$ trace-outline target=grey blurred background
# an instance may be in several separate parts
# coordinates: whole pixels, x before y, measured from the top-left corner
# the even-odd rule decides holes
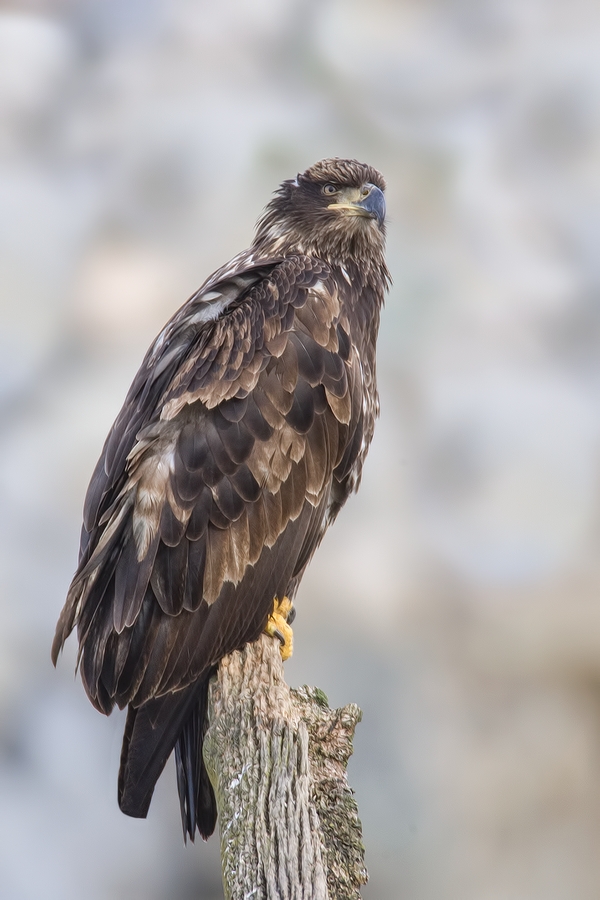
[[[596,900],[600,893],[600,253],[600,5],[584,0],[50,0],[0,4],[0,392],[1,598],[0,665],[0,896],[5,900],[211,900],[221,897],[218,840],[183,849],[172,765],[161,779],[147,822],[129,820],[118,812],[115,786],[123,718],[95,713],[74,676],[74,640],[54,672],[48,656],[52,633],[76,560],[81,505],[90,472],[142,355],[161,325],[209,273],[251,241],[254,221],[277,183],[325,156],[357,157],[379,168],[388,179],[389,261],[395,282],[382,322],[379,359],[382,413],[358,498],[351,500],[310,567],[297,600],[296,654],[286,667],[290,684],[317,683],[336,706],[355,700],[364,709],[349,770],[362,817],[371,880],[365,900]]]

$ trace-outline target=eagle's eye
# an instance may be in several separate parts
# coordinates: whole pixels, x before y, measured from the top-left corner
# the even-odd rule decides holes
[[[330,184],[326,184],[323,188],[323,193],[327,195],[331,195],[337,193],[338,189],[334,184],[328,183]]]

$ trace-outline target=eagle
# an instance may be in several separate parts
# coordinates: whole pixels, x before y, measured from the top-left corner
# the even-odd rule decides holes
[[[146,817],[155,784],[174,749],[184,835],[208,837],[216,827],[216,802],[202,759],[209,680],[222,657],[267,633],[280,641],[283,658],[291,653],[292,600],[313,553],[350,494],[357,489],[378,412],[375,351],[381,308],[391,280],[385,262],[385,181],[377,170],[356,160],[324,159],[279,187],[259,219],[253,244],[211,275],[169,321],[148,350],[106,441],[85,498],[79,563],[58,622],[52,652],[54,665],[68,635],[76,626],[79,642],[78,665],[89,700],[103,714],[128,707],[118,781],[118,805],[128,816]]]

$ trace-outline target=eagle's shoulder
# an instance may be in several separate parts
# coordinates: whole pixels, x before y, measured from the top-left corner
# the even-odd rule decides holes
[[[200,393],[213,405],[224,398],[224,385],[236,371],[238,381],[250,378],[255,360],[257,348],[269,350],[289,308],[302,300],[301,291],[329,274],[328,268],[319,260],[301,256],[286,258],[262,257],[249,250],[236,256],[212,275],[169,320],[150,347],[133,381],[120,411],[109,433],[89,486],[84,506],[83,554],[87,544],[86,535],[95,527],[110,505],[111,495],[123,485],[128,457],[141,430],[160,418],[169,418],[189,401],[193,383],[203,383]]]

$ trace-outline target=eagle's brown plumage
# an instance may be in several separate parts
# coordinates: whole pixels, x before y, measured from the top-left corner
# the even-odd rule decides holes
[[[332,159],[319,162],[292,181],[284,182],[261,218],[253,245],[211,276],[167,324],[147,354],[105,444],[86,496],[79,566],[60,617],[53,647],[54,662],[70,631],[77,625],[82,679],[91,701],[103,713],[129,706],[119,777],[119,802],[124,813],[145,817],[157,778],[175,746],[184,829],[193,839],[197,827],[204,838],[215,826],[214,798],[201,760],[208,678],[221,657],[261,635],[276,597],[292,596],[313,552],[350,492],[357,487],[378,409],[375,375],[375,346],[381,306],[389,278],[384,259],[384,182],[378,171],[355,161]]]

